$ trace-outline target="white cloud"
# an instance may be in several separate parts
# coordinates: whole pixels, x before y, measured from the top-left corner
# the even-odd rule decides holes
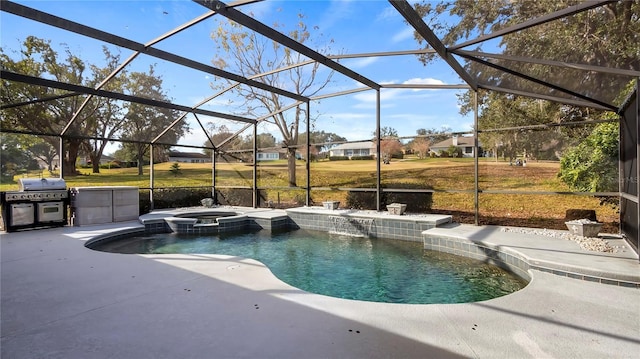
[[[398,32],[394,35],[391,37],[392,43],[397,43],[410,39],[412,39],[414,35],[414,30],[412,27],[408,27]]]
[[[417,84],[436,85],[444,85],[445,83],[444,81],[432,78],[411,78],[411,79],[404,81],[403,84]]]
[[[383,88],[380,92],[381,107],[392,107],[389,103],[390,101],[401,97],[404,99],[409,99],[409,92],[424,91],[424,89],[397,89],[393,88],[385,89]],[[361,103],[353,106],[357,108],[369,108],[375,104],[377,99],[375,91],[368,91],[354,95],[353,98]],[[446,83],[444,81],[432,78],[412,78],[401,83],[403,84],[417,84],[442,85]],[[380,84],[392,84],[396,82],[392,81],[390,82],[383,82]],[[419,96],[425,96],[424,94]]]
[[[385,21],[392,18],[399,16],[398,12],[391,6],[389,6],[385,8],[376,16],[376,21]]]
[[[359,93],[353,96],[355,100],[365,103],[373,103],[375,104],[377,100],[377,96],[375,91],[369,91],[365,92]],[[403,90],[399,89],[382,89],[380,92],[380,98],[381,104],[392,99],[399,95]]]
[[[378,61],[378,57],[365,57],[367,58],[350,59],[346,59],[341,61],[341,65],[342,64],[349,68],[354,69],[361,69],[373,64]]]

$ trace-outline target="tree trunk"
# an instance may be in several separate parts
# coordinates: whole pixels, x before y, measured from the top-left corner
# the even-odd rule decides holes
[[[297,186],[296,181],[296,149],[294,148],[288,148],[288,171],[289,183],[289,187],[295,187]]]
[[[63,177],[76,176],[77,174],[75,166],[75,159],[64,158],[63,161]]]
[[[96,152],[92,151],[89,155],[92,165],[92,173],[100,173],[100,157]]]
[[[103,154],[103,152],[107,144],[107,142],[105,141],[101,141],[96,143],[95,147],[96,148],[91,151],[90,152],[90,156],[92,163],[92,169],[93,173],[100,173],[100,160]]]
[[[143,169],[144,153],[142,153],[139,151],[138,150],[137,158],[137,162],[138,174],[139,176],[143,175]]]
[[[67,147],[68,149],[66,158],[63,156],[64,165],[63,168],[63,176],[76,176],[78,173],[76,169],[76,161],[79,151],[80,145],[80,141],[71,140],[67,142]]]
[[[99,161],[96,157],[92,156],[91,155],[92,165],[92,173],[100,173],[100,166]]]

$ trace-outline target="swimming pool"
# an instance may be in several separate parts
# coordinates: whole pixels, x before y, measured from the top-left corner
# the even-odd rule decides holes
[[[377,302],[421,304],[474,302],[486,300],[512,293],[526,286],[526,281],[496,266],[472,259],[434,251],[424,250],[421,243],[377,238],[366,238],[336,235],[325,232],[301,229],[283,232],[260,231],[251,233],[208,235],[194,235],[167,233],[133,237],[95,243],[89,246],[96,250],[119,253],[153,253],[157,254],[198,253],[231,255],[255,259],[265,264],[280,280],[305,291],[340,298]]]

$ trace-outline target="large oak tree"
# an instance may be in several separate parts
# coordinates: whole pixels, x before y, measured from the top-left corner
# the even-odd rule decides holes
[[[64,153],[57,154],[63,161],[64,175],[76,175],[76,161],[83,141],[80,137],[94,134],[93,119],[101,102],[96,99],[90,102],[83,111],[79,111],[83,100],[81,96],[62,97],[67,91],[9,81],[2,79],[2,102],[15,104],[49,98],[53,98],[45,102],[37,102],[27,105],[14,107],[3,110],[2,117],[2,128],[8,128],[41,134],[59,135],[70,122],[76,113],[79,113],[74,122],[68,127],[64,139]],[[23,43],[18,56],[10,56],[3,48],[0,54],[0,63],[4,69],[18,73],[43,78],[52,78],[60,82],[86,86],[92,80],[86,73],[86,64],[65,46],[63,56],[53,49],[50,42],[30,35]],[[41,137],[54,148],[59,148],[57,137]]]
[[[58,151],[59,145],[58,135],[63,133],[64,153],[57,153],[63,162],[64,176],[76,175],[76,161],[81,152],[87,154],[92,162],[94,174],[99,172],[99,162],[109,138],[116,138],[120,134],[127,139],[139,141],[149,141],[176,117],[173,112],[162,111],[135,104],[125,104],[113,99],[69,93],[61,90],[9,81],[2,79],[2,103],[12,104],[33,103],[4,109],[2,115],[2,128],[41,134],[41,139]],[[3,48],[0,54],[0,63],[5,70],[41,78],[51,78],[61,82],[118,92],[125,91],[132,95],[166,101],[167,97],[163,90],[161,78],[154,73],[152,66],[148,73],[122,71],[104,82],[120,65],[120,57],[103,48],[105,66],[88,64],[71,52],[67,46],[63,45],[64,55],[60,55],[48,40],[30,36],[23,43],[19,52],[12,54]],[[179,126],[168,134],[168,140],[175,140],[189,127]],[[145,151],[146,145],[136,147],[136,155]],[[34,145],[39,141],[34,138]]]
[[[640,1],[620,1],[513,33],[501,37],[498,51],[504,55],[633,70],[640,70]],[[447,47],[470,38],[489,33],[580,3],[572,0],[505,1],[485,0],[458,0],[437,2],[425,1],[416,5],[416,9],[440,37]],[[536,99],[520,97],[504,93],[479,91],[479,129],[490,129],[543,124],[560,124],[564,122],[598,119],[602,116],[601,112],[567,105],[544,103]],[[504,59],[491,59],[493,63],[580,93],[593,98],[619,105],[615,98],[630,78],[593,71],[588,72],[562,67],[556,67]],[[570,145],[577,145],[576,139],[585,137],[592,128],[557,128],[545,135],[531,131],[511,131],[484,133],[480,138],[484,145],[510,157],[528,150],[535,152],[539,150],[525,147],[541,143],[537,137],[546,137],[546,145],[556,144],[555,152],[559,155]],[[463,67],[481,83],[512,89],[569,97],[569,95],[546,89],[530,81],[510,75],[481,63],[467,61]],[[473,110],[473,97],[470,92],[460,96],[461,112],[466,113]],[[421,60],[426,64],[434,58],[434,54],[421,55]],[[420,38],[416,38],[421,44],[425,41]],[[447,19],[455,22],[446,23]]]
[[[219,28],[211,34],[216,47],[217,54],[213,61],[217,66],[251,79],[261,74],[267,75],[257,77],[256,80],[298,94],[310,97],[322,90],[330,81],[332,71],[322,72],[322,66],[315,62],[305,66],[289,67],[307,60],[304,56],[271,40],[244,28],[240,25],[231,21],[221,20]],[[305,106],[298,106],[291,110],[273,115],[266,121],[276,126],[281,133],[283,146],[287,148],[288,158],[288,178],[289,186],[296,187],[296,150],[298,146],[300,126],[308,116]],[[241,100],[238,104],[239,114],[256,118],[276,112],[290,104],[291,100],[279,95],[248,86],[238,86],[233,89]],[[304,23],[305,17],[299,14],[298,22],[292,30],[288,31],[288,36],[297,41],[315,49],[321,53],[328,53],[329,47],[325,44],[313,45],[314,41],[322,39],[317,27],[310,28]],[[283,31],[284,25],[280,24],[275,27]],[[231,81],[227,81],[226,85],[236,85]],[[272,72],[274,70],[288,68],[283,71]]]

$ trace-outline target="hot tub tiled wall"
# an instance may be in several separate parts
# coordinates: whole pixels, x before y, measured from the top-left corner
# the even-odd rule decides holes
[[[508,248],[495,248],[485,244],[479,244],[468,239],[423,233],[424,247],[425,249],[449,253],[476,259],[490,263],[501,267],[527,280],[530,280],[529,270],[537,270],[550,273],[561,276],[607,284],[636,288],[640,288],[640,284],[635,283],[631,280],[622,277],[618,278],[610,279],[600,277],[597,273],[590,273],[588,269],[583,269],[564,266],[552,263],[537,261],[532,261]]]
[[[296,229],[300,228],[305,229],[324,231],[334,231],[337,217],[343,218],[340,222],[341,228],[349,233],[365,235],[374,238],[385,238],[421,242],[422,240],[422,232],[428,229],[435,228],[438,224],[447,223],[451,221],[450,216],[434,216],[432,220],[427,217],[394,216],[382,215],[353,215],[348,213],[348,211],[327,211],[308,209],[296,209],[287,211],[290,223],[290,228]]]
[[[289,220],[288,216],[282,216],[269,218],[265,218],[253,217],[250,215],[249,227],[253,229],[279,230],[284,230],[289,229]]]
[[[265,216],[248,214],[242,215],[218,218],[216,223],[196,224],[196,218],[180,217],[170,217],[141,220],[145,227],[146,234],[159,233],[165,233],[170,232],[196,234],[212,234],[239,231],[243,231],[248,228],[258,230],[273,230],[288,229],[289,223],[287,215]]]
[[[140,221],[144,226],[144,230],[146,234],[163,233],[168,233],[172,231],[168,224],[162,217],[157,219],[148,219],[144,220],[140,219]]]

